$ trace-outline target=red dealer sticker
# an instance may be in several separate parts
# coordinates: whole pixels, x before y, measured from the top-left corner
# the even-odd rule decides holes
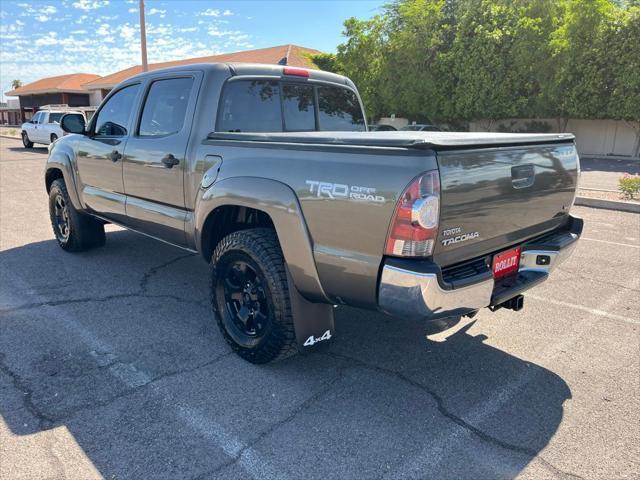
[[[494,278],[501,278],[510,274],[518,270],[521,250],[520,246],[515,248],[505,251],[495,255],[493,259],[493,265],[492,267]]]

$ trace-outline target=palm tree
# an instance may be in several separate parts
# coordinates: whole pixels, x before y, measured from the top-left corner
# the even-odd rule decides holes
[[[11,84],[12,84],[12,87],[14,90],[21,87],[23,84],[21,80],[15,79],[17,80],[13,80]]]

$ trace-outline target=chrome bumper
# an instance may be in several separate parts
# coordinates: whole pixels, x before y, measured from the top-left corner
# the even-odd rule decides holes
[[[541,241],[535,241],[523,244],[518,275],[513,278],[495,281],[491,274],[489,265],[486,272],[477,276],[478,281],[472,281],[460,288],[454,288],[443,280],[441,270],[433,264],[433,271],[424,271],[424,263],[418,268],[410,268],[407,261],[396,261],[388,258],[383,267],[379,287],[378,303],[380,310],[391,315],[406,318],[429,320],[463,315],[507,300],[547,279],[550,272],[569,257],[576,245],[582,230],[582,220],[574,219],[572,229],[549,235]]]

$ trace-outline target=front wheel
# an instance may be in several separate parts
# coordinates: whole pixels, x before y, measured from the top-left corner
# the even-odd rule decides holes
[[[22,139],[23,145],[25,148],[32,148],[34,144],[29,139],[27,132],[23,131],[21,135]]]
[[[222,239],[215,249],[211,263],[211,300],[217,322],[226,341],[240,357],[252,363],[261,364],[287,357],[297,352],[297,347],[290,302],[289,289],[283,255],[274,230],[257,228],[234,232]]]
[[[60,247],[67,251],[74,252],[86,250],[90,248],[104,245],[106,239],[103,224],[99,221],[91,217],[82,214],[76,210],[70,200],[64,179],[56,179],[50,187],[49,200],[49,209],[51,222],[55,237]]]

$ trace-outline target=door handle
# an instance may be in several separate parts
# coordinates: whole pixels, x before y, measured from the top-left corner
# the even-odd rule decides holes
[[[117,150],[113,150],[110,155],[110,159],[115,163],[116,162],[122,158],[122,156]]]
[[[179,160],[171,154],[166,154],[161,160],[161,161],[165,167],[170,169],[174,166],[179,164]]]

